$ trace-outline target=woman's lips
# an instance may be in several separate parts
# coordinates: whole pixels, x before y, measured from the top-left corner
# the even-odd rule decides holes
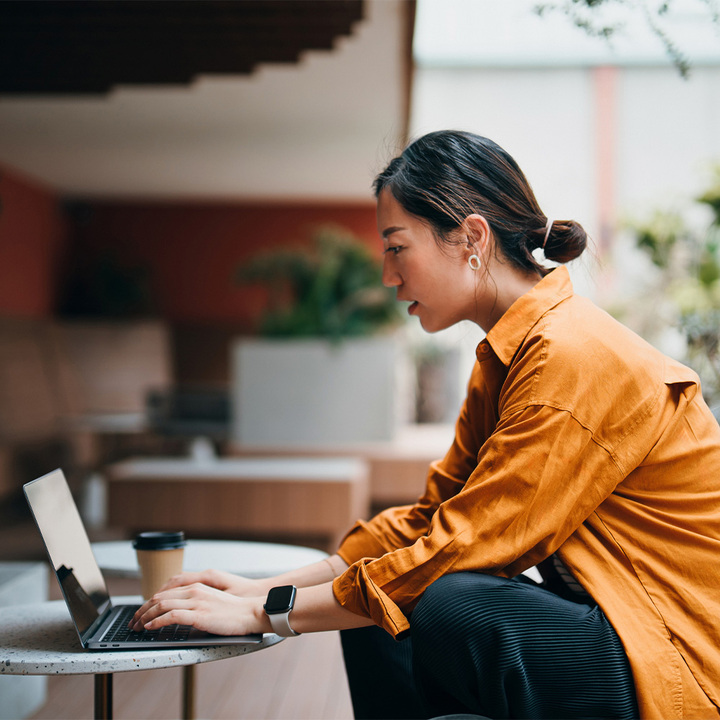
[[[408,308],[408,314],[413,315],[418,306],[418,301],[413,301]]]

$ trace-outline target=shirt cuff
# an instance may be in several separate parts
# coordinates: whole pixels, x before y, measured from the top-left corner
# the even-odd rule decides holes
[[[401,639],[410,629],[409,620],[400,609],[380,587],[375,584],[368,573],[367,566],[373,560],[365,559],[357,562],[344,573],[336,578],[333,583],[333,590],[335,597],[341,606],[356,614],[369,618],[397,639]]]

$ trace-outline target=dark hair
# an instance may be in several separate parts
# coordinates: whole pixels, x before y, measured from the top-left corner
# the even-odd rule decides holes
[[[389,190],[405,211],[427,222],[433,229],[440,242],[451,242],[449,236],[470,214],[479,214],[485,217],[505,256],[518,268],[545,274],[550,270],[538,263],[532,251],[543,246],[548,219],[541,210],[530,185],[514,159],[492,140],[468,132],[456,131],[438,131],[423,136],[412,143],[375,178],[374,189],[377,198],[384,189]],[[545,257],[553,262],[566,263],[580,256],[587,245],[587,234],[576,221],[554,220],[544,250]]]

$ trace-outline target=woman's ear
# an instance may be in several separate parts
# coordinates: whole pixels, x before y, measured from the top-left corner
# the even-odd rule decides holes
[[[463,231],[467,239],[466,250],[468,257],[474,254],[481,257],[485,256],[491,241],[491,231],[488,223],[484,216],[477,214],[473,214],[466,217],[462,225]]]

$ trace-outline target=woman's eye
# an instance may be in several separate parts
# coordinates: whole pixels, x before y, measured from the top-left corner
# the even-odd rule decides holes
[[[384,255],[390,253],[396,255],[399,253],[402,248],[402,246],[390,246],[384,251]]]

